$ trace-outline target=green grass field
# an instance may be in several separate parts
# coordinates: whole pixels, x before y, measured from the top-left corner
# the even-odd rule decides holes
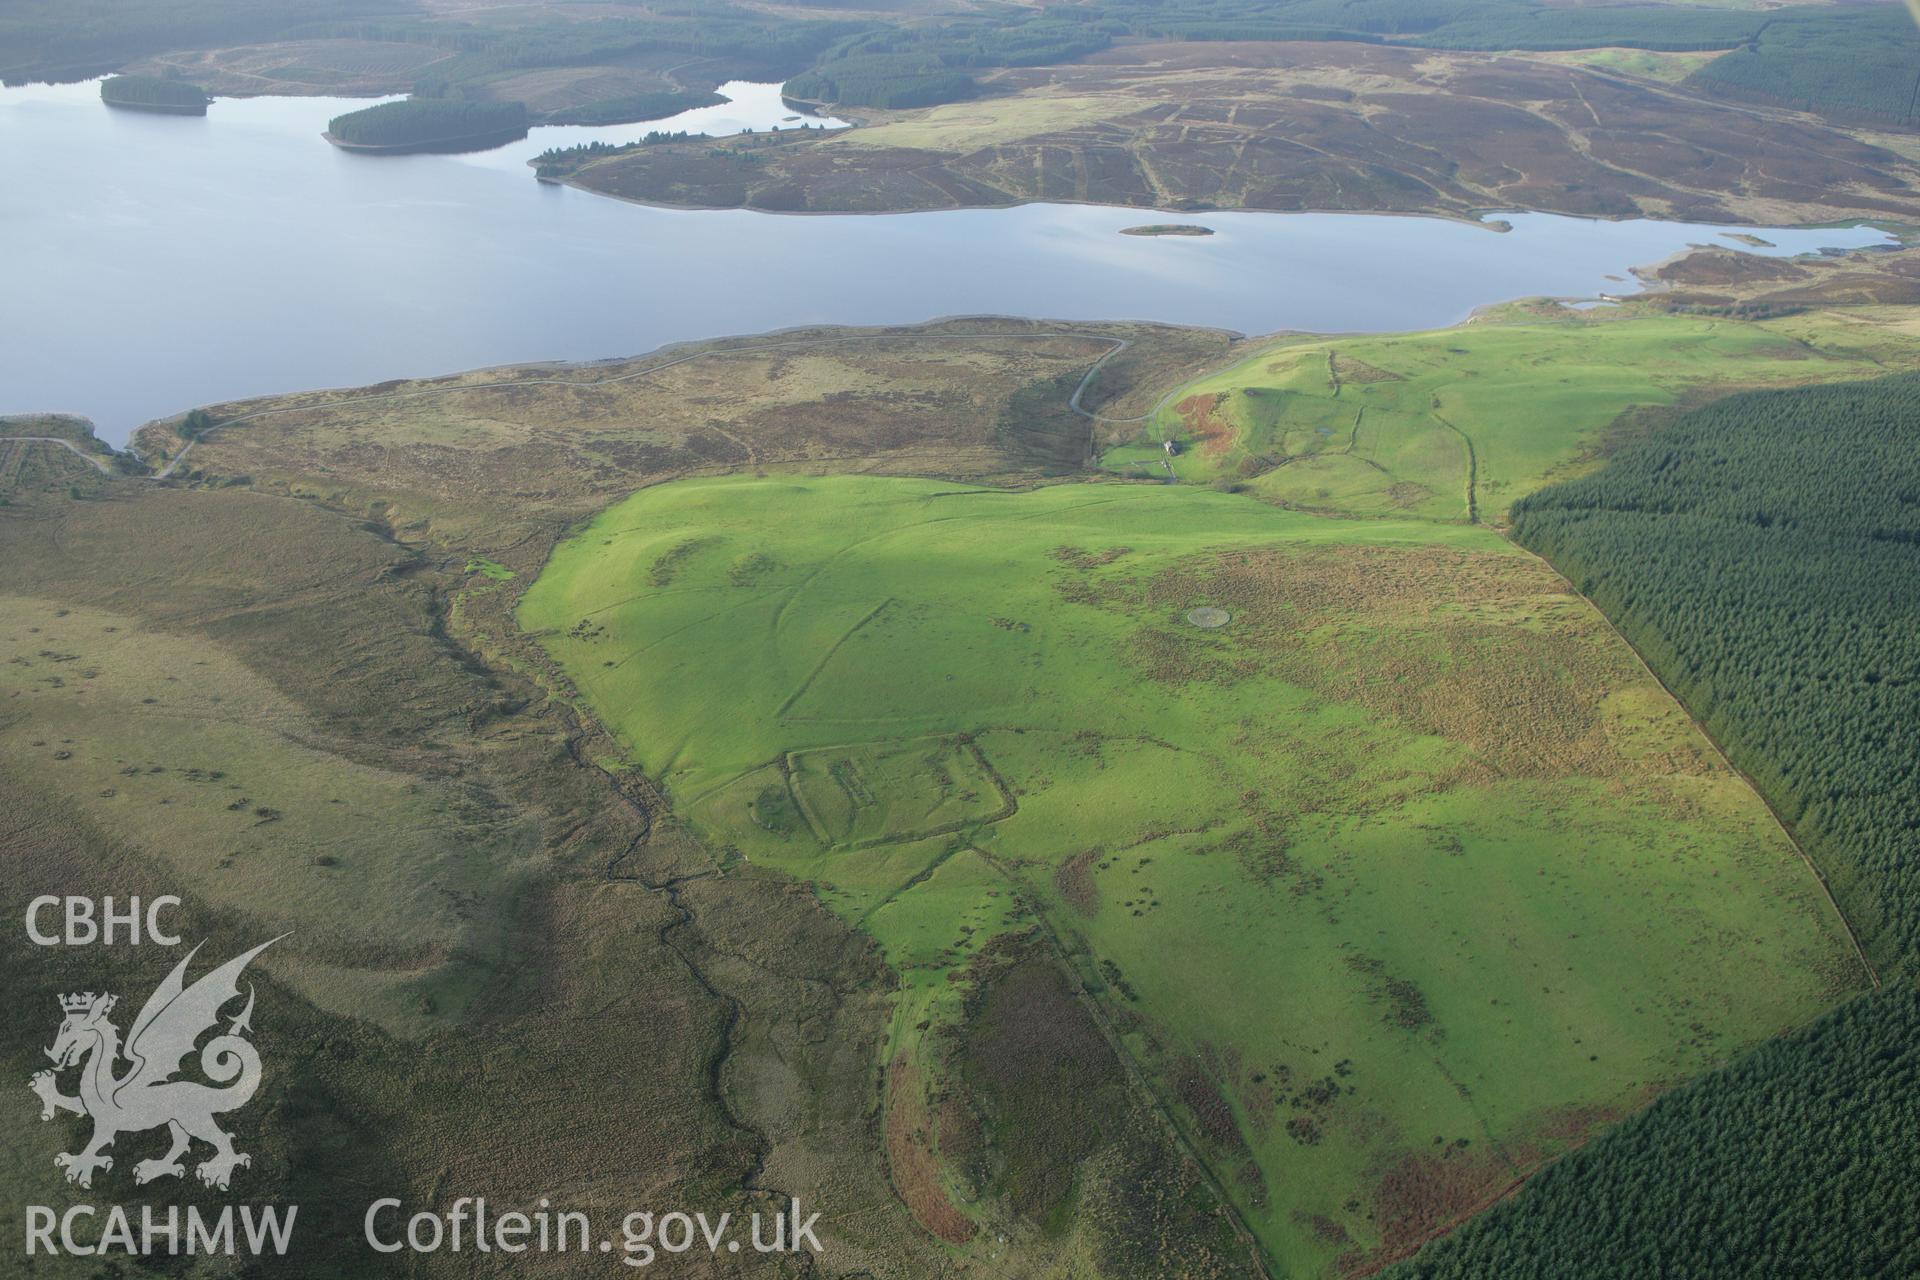
[[[1488,530],[1419,519],[1333,520],[1193,487],[1092,483],[1013,492],[918,479],[774,477],[686,480],[638,492],[563,545],[521,602],[520,617],[683,816],[730,856],[793,873],[875,938],[904,982],[886,1055],[938,1084],[948,1031],[965,1015],[964,971],[995,936],[1041,924],[1285,1274],[1311,1274],[1404,1249],[1652,1094],[1820,1011],[1857,980],[1848,949],[1813,878],[1760,805],[1591,609],[1543,566]],[[1414,372],[1433,348],[1461,344],[1513,363],[1524,333],[1471,331],[1337,346]],[[1484,445],[1510,483],[1554,464],[1517,429]],[[1491,377],[1440,393],[1452,413],[1491,415],[1516,394]],[[1266,356],[1294,372],[1302,402],[1332,343]],[[1565,394],[1600,419],[1622,398],[1591,375]],[[1432,388],[1348,377],[1345,395],[1393,393],[1424,403]],[[1202,604],[1231,614],[1218,630],[1185,621]],[[954,1194],[983,1226],[1001,1209]]]
[[[1149,440],[1108,450],[1103,463],[1122,475],[1165,476],[1164,459],[1182,481],[1238,483],[1261,497],[1308,509],[1466,520],[1471,513],[1484,522],[1503,524],[1507,507],[1524,494],[1589,466],[1609,427],[1635,406],[1669,406],[1696,389],[1779,385],[1870,376],[1883,370],[1859,344],[1858,327],[1816,317],[1761,324],[1683,315],[1476,324],[1424,333],[1285,340],[1242,362],[1181,387],[1155,416]],[[1160,442],[1172,439],[1181,453],[1166,460]]]

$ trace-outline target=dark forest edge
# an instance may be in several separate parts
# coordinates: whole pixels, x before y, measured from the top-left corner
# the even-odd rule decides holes
[[[172,114],[205,115],[210,100],[204,89],[193,83],[159,77],[132,75],[117,75],[103,80],[100,87],[101,99],[109,105]]]
[[[622,6],[637,15],[489,24],[422,15],[397,0],[76,0],[71,5],[0,10],[0,76],[13,83],[30,78],[84,78],[165,51],[292,39],[344,39],[404,43],[445,52],[408,87],[419,97],[484,96],[491,81],[518,71],[602,64],[656,52],[685,54],[713,84],[728,78],[786,78],[790,97],[842,107],[911,108],[964,100],[982,92],[981,72],[1075,61],[1127,39],[1191,41],[1330,41],[1462,51],[1561,51],[1612,47],[1664,52],[1722,52],[1684,82],[1707,96],[1788,106],[1841,118],[1912,127],[1920,124],[1920,36],[1899,5],[1799,6],[1759,11],[1668,6],[1562,7],[1521,0],[1467,0],[1442,8],[1414,0],[1276,0],[1106,0],[954,16],[906,25],[885,18],[798,18],[749,10],[719,0],[703,3],[638,2]],[[620,123],[646,116],[617,96],[567,109],[551,123]]]
[[[728,100],[718,92],[690,90],[663,90],[625,95],[615,98],[601,99],[575,107],[545,113],[539,116],[537,123],[549,125],[604,126],[664,119],[689,110],[720,104]]]
[[[105,74],[140,58],[167,51],[281,39],[338,25],[344,20],[405,13],[411,8],[406,0],[67,0],[58,4],[11,4],[0,7],[0,81],[10,85],[35,80],[79,80]]]
[[[1335,41],[1459,51],[1560,51],[1618,47],[1658,52],[1725,52],[1688,80],[1688,86],[1710,95],[1766,101],[1839,117],[1909,125],[1920,121],[1916,68],[1920,63],[1920,37],[1899,6],[1797,6],[1768,11],[1636,6],[1583,8],[1551,7],[1524,0],[1473,0],[1442,8],[1409,0],[1355,6],[1336,0],[1098,0],[1086,5],[1033,8],[1013,17],[959,19],[945,24],[866,31],[839,41],[786,88],[793,97],[844,107],[910,108],[963,100],[982,91],[974,71],[1070,62],[1107,48],[1122,37],[1185,41]]]
[[[1920,991],[1905,984],[1856,1000],[1721,1070],[1674,1091],[1603,1137],[1543,1170],[1515,1197],[1462,1226],[1387,1274],[1390,1280],[1609,1280],[1646,1276],[1908,1276],[1920,1274],[1920,1237],[1915,1233],[1911,1172],[1920,1160],[1920,1127],[1914,1123],[1915,1097],[1920,1095]]]
[[[1514,538],[1547,558],[1603,610],[1759,787],[1829,878],[1836,897],[1878,966],[1920,973],[1920,868],[1912,856],[1920,806],[1920,779],[1910,767],[1920,755],[1920,600],[1910,588],[1920,577],[1920,455],[1912,447],[1920,421],[1920,376],[1900,375],[1879,381],[1742,394],[1694,411],[1592,475],[1531,495],[1514,506]]]
[[[413,99],[381,104],[332,118],[325,136],[339,147],[397,153],[488,147],[524,136],[530,125],[528,112],[521,102],[502,103]]]
[[[1914,1216],[1909,1173],[1920,1161],[1920,989],[1920,868],[1912,857],[1920,807],[1920,603],[1910,589],[1920,571],[1920,462],[1911,446],[1920,422],[1920,377],[1902,375],[1871,382],[1737,395],[1686,415],[1591,475],[1535,494],[1515,506],[1514,537],[1552,562],[1603,609],[1758,785],[1816,860],[1889,985],[1695,1082],[1542,1172],[1517,1196],[1433,1244],[1394,1273],[1394,1280],[1547,1279],[1663,1274],[1746,1275],[1762,1257],[1773,1275],[1920,1275],[1920,1224]]]

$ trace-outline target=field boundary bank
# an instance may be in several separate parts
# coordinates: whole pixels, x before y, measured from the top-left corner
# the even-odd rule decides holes
[[[1088,985],[1064,940],[1044,911],[1035,911],[1035,927],[1042,936],[1053,961],[1119,1063],[1130,1088],[1165,1129],[1175,1147],[1191,1162],[1198,1177],[1215,1196],[1237,1240],[1243,1245],[1260,1276],[1273,1277],[1277,1274],[1266,1252],[1211,1163],[1201,1153],[1175,1115],[1171,1105],[1154,1086],[1146,1068],[1137,1059]],[[992,867],[1017,891],[1027,890],[1026,881],[1005,862],[970,840],[963,845]]]
[[[345,397],[314,404],[276,406],[226,418],[203,429],[161,468],[142,478],[153,480],[168,480],[200,441],[218,430],[272,416],[467,392],[545,386],[591,389],[637,380],[698,360],[729,355],[878,341],[1081,340],[1108,344],[1109,350],[1095,360],[1069,398],[1066,406],[1074,413],[1097,423],[1120,424],[1147,422],[1157,415],[1174,393],[1170,393],[1144,415],[1128,418],[1107,418],[1083,407],[1081,401],[1097,373],[1108,361],[1134,346],[1133,340],[1092,333],[1048,330],[1019,333],[877,333],[773,342],[700,351],[640,369],[596,379],[557,377],[511,379]]]

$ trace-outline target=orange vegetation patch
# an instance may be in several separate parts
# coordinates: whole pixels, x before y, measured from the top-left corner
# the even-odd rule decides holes
[[[937,1158],[931,1148],[929,1117],[921,1091],[918,1071],[901,1055],[889,1067],[885,1133],[890,1173],[894,1188],[918,1224],[935,1237],[949,1244],[965,1244],[974,1233],[974,1224],[951,1205],[942,1189]]]
[[[1412,1253],[1429,1240],[1446,1233],[1461,1222],[1505,1196],[1519,1181],[1509,1163],[1496,1152],[1450,1146],[1436,1149],[1439,1154],[1406,1155],[1385,1170],[1373,1192],[1373,1207],[1381,1232],[1380,1244],[1370,1251],[1350,1251],[1337,1261],[1341,1276],[1367,1276]]]
[[[1215,457],[1225,454],[1235,441],[1233,427],[1219,412],[1226,399],[1226,392],[1211,395],[1196,395],[1187,397],[1174,407],[1181,417],[1183,431],[1198,442],[1197,446],[1202,453]]]
[[[1383,1233],[1374,1250],[1348,1252],[1339,1259],[1340,1273],[1350,1277],[1369,1275],[1412,1254],[1429,1241],[1445,1234],[1513,1193],[1546,1162],[1582,1146],[1596,1134],[1650,1104],[1663,1090],[1662,1085],[1646,1085],[1625,1105],[1590,1104],[1552,1108],[1533,1115],[1519,1127],[1521,1136],[1503,1143],[1499,1150],[1455,1144],[1408,1156],[1387,1168],[1374,1189],[1373,1208]]]
[[[1602,710],[1607,695],[1637,679],[1632,657],[1621,646],[1604,643],[1603,625],[1544,565],[1514,556],[1446,548],[1346,548],[1337,552],[1271,549],[1195,558],[1144,581],[1107,586],[1106,596],[1170,612],[1204,601],[1233,613],[1235,647],[1227,648],[1195,629],[1144,625],[1133,636],[1131,656],[1144,675],[1159,681],[1236,680],[1263,673],[1365,707],[1373,713],[1468,746],[1477,770],[1505,777],[1619,776],[1704,772],[1711,761],[1690,749],[1628,759],[1617,750]]]
[[[1097,914],[1100,904],[1100,895],[1098,885],[1092,873],[1092,866],[1102,850],[1096,847],[1080,852],[1061,865],[1055,875],[1055,885],[1064,900],[1084,916],[1090,917]]]

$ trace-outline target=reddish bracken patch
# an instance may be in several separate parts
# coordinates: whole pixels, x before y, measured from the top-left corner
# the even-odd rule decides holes
[[[1456,1224],[1506,1195],[1519,1181],[1505,1159],[1490,1150],[1447,1147],[1439,1154],[1408,1154],[1386,1169],[1373,1192],[1375,1219],[1381,1231],[1381,1242],[1373,1250],[1348,1252],[1337,1261],[1341,1276],[1351,1277],[1367,1276],[1417,1250],[1425,1242],[1452,1229]]]
[[[1296,1211],[1291,1215],[1294,1222],[1308,1228],[1319,1242],[1331,1245],[1351,1244],[1351,1237],[1342,1224],[1324,1215]]]
[[[975,1232],[974,1224],[951,1205],[942,1189],[937,1160],[931,1149],[928,1114],[920,1091],[918,1073],[903,1057],[896,1058],[889,1068],[885,1131],[889,1167],[894,1188],[918,1224],[941,1241],[951,1244],[965,1244]]]
[[[1175,407],[1181,417],[1183,430],[1198,442],[1199,451],[1209,456],[1223,456],[1231,447],[1235,438],[1232,426],[1219,412],[1226,398],[1225,393],[1210,395],[1193,395],[1182,400]]]
[[[1555,1144],[1581,1144],[1601,1128],[1617,1123],[1629,1113],[1619,1106],[1586,1105],[1559,1108],[1549,1112],[1541,1119],[1527,1128],[1537,1138]],[[1659,1089],[1648,1089],[1640,1106],[1650,1102]]]
[[[1246,1145],[1237,1125],[1232,1108],[1215,1084],[1207,1069],[1199,1059],[1187,1056],[1176,1064],[1173,1082],[1177,1095],[1191,1113],[1206,1137],[1221,1150],[1238,1154],[1246,1153]]]
[[[1100,905],[1099,888],[1093,874],[1093,865],[1102,851],[1097,847],[1082,851],[1060,866],[1055,875],[1055,886],[1061,896],[1083,916],[1092,917],[1098,913]]]
[[[1337,1261],[1342,1277],[1366,1276],[1408,1256],[1429,1240],[1440,1237],[1516,1190],[1544,1164],[1579,1147],[1597,1133],[1651,1103],[1664,1089],[1657,1084],[1642,1087],[1628,1106],[1586,1105],[1555,1108],[1530,1116],[1502,1146],[1502,1152],[1452,1146],[1405,1157],[1388,1168],[1375,1187],[1373,1205],[1382,1234],[1380,1245],[1369,1251],[1350,1251]]]

